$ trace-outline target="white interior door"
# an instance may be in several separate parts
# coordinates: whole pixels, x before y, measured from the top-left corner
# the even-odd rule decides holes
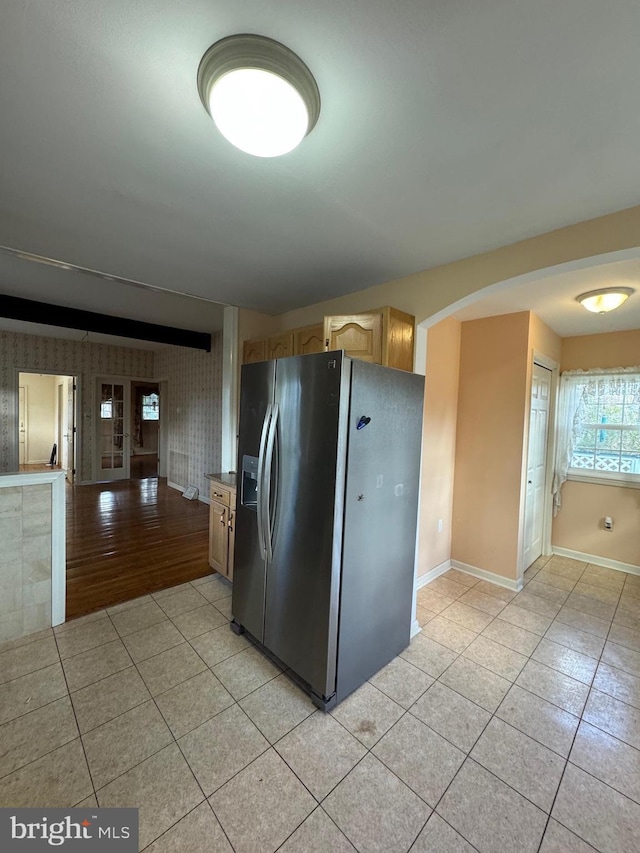
[[[19,393],[19,464],[22,465],[26,463],[27,456],[26,451],[27,419],[26,390],[25,386],[19,386]]]
[[[525,570],[542,554],[543,546],[545,491],[547,463],[548,428],[552,371],[534,363],[533,369],[528,447],[527,475],[525,499],[524,544],[523,565]]]
[[[96,458],[97,481],[109,481],[130,478],[130,450],[131,446],[130,427],[130,401],[131,395],[130,380],[110,377],[98,377],[96,385],[97,425]]]
[[[58,451],[58,462],[63,469],[66,469],[68,465],[68,459],[66,429],[66,399],[64,382],[60,382],[57,386],[57,419],[56,440]]]
[[[65,442],[65,450],[66,464],[64,465],[66,472],[66,479],[73,486],[75,479],[75,468],[76,448],[75,441],[77,433],[76,424],[76,377],[67,377],[67,393],[65,423],[65,432],[63,435]]]

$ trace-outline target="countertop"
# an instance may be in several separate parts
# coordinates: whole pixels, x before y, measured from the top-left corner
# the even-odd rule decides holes
[[[211,480],[218,482],[226,487],[236,489],[236,472],[231,472],[221,473],[217,473],[205,473],[205,478]]]

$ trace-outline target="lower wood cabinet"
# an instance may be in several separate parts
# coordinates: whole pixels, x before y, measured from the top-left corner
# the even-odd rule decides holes
[[[235,535],[235,512],[236,498],[235,491],[231,490],[212,482],[210,494],[209,543],[209,563],[212,568],[230,580],[233,578],[233,566]]]

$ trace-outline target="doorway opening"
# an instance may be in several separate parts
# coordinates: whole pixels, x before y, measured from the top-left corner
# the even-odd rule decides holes
[[[76,423],[75,408],[76,380],[74,376],[49,373],[35,373],[19,371],[18,376],[18,431],[19,471],[34,471],[52,468],[65,471],[67,480],[73,485],[75,475],[76,441]]]
[[[159,474],[158,466],[159,452],[160,404],[160,389],[158,383],[146,383],[134,381],[131,384],[131,414],[132,434],[130,475],[131,479],[138,479],[157,478]]]

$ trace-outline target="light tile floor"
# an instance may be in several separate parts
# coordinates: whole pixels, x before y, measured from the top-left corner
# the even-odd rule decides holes
[[[418,592],[418,616],[423,629],[406,651],[327,716],[319,712],[273,661],[228,628],[231,588],[223,578],[212,576],[115,607],[0,648],[0,806],[139,806],[142,848],[155,853],[272,853],[374,852],[489,853],[636,853],[640,848],[640,578],[558,557],[540,559],[527,573],[524,591],[516,594],[453,569]]]

